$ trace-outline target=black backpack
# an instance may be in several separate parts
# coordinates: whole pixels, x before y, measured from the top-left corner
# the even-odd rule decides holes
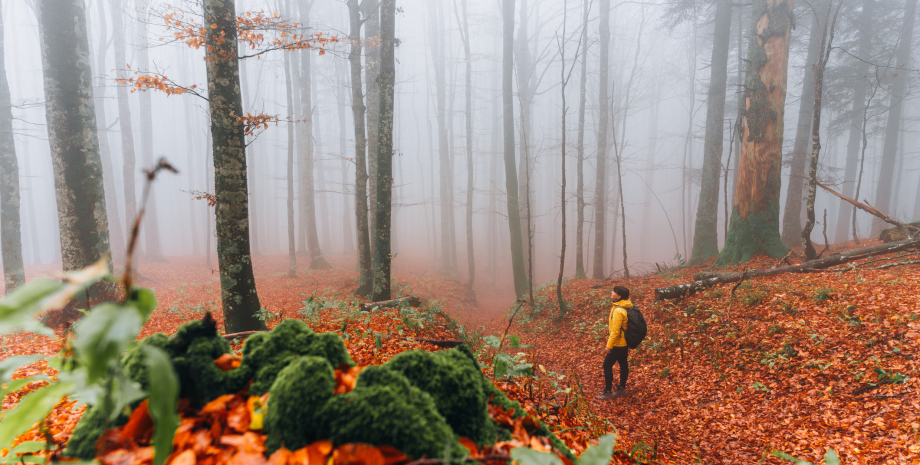
[[[625,331],[625,339],[628,347],[631,349],[637,348],[647,335],[647,325],[643,315],[639,309],[634,304],[633,308],[627,309],[627,315],[628,319],[627,328]]]

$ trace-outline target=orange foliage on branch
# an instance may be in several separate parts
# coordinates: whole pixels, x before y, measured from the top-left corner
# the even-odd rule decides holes
[[[153,90],[158,90],[167,94],[167,96],[172,95],[180,95],[197,88],[197,85],[191,85],[187,88],[178,85],[171,81],[168,77],[157,74],[148,74],[138,75],[135,73],[136,77],[124,78],[115,80],[116,84],[132,87],[131,92]]]
[[[246,135],[253,136],[260,130],[266,130],[268,127],[268,123],[275,123],[276,127],[280,120],[275,116],[261,113],[253,115],[248,112],[246,116],[237,117],[237,121],[244,123],[244,131]]]

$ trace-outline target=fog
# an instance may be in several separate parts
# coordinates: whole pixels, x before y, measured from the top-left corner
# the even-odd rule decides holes
[[[691,256],[701,188],[717,1],[517,0],[515,6],[513,99],[514,143],[518,182],[531,188],[521,217],[531,224],[534,285],[557,279],[562,238],[562,118],[565,113],[565,278],[575,278],[576,260],[579,113],[582,79],[585,97],[583,131],[584,267],[590,277],[597,249],[603,252],[603,276],[622,276],[624,221],[627,261],[632,273],[656,271],[656,264],[677,265]],[[511,268],[502,118],[502,0],[457,0],[398,0],[396,20],[392,247],[395,259],[428,262],[431,270],[466,280],[468,176],[472,171],[472,227],[477,283],[508,283]],[[180,173],[159,177],[139,243],[143,256],[155,256],[150,235],[155,231],[165,260],[179,256],[216,256],[214,209],[198,196],[215,191],[208,102],[199,96],[138,89],[115,82],[120,69],[129,77],[154,73],[207,96],[205,49],[188,47],[161,18],[171,10],[201,16],[201,4],[185,1],[86,0],[85,8],[100,144],[112,163],[106,202],[112,248],[129,233],[124,169],[127,152],[134,155],[133,186],[139,202],[150,160],[144,160],[141,95],[149,96],[152,113],[152,157],[167,159]],[[315,205],[319,243],[324,256],[355,255],[355,136],[349,61],[349,17],[345,1],[313,1],[304,33],[338,37],[323,50],[269,51],[240,61],[240,82],[244,112],[279,117],[246,138],[251,248],[254,257],[288,254],[288,228],[295,227],[297,251],[305,250],[302,157],[295,156],[295,223],[289,226],[286,212],[288,139],[289,111],[284,60],[310,55]],[[914,29],[905,27],[905,18],[914,14],[916,0],[853,0],[841,6],[825,75],[818,181],[851,197],[860,182],[859,199],[878,206],[880,186],[892,191],[884,212],[905,222],[920,219],[920,158],[917,150],[916,65],[899,60],[895,50],[906,41],[909,58],[916,53]],[[28,266],[62,262],[36,0],[2,2],[5,66],[11,96],[15,147],[19,176],[23,262]],[[815,82],[808,50],[816,13],[804,0],[795,4],[795,28],[791,31],[783,136],[779,219],[782,228],[801,113],[806,117],[804,141],[811,142],[812,96],[802,95]],[[732,212],[739,150],[735,128],[752,23],[750,4],[732,4],[717,217],[718,247],[725,242],[726,208]],[[817,223],[811,236],[820,251],[826,238],[833,244],[853,240],[848,205],[819,187],[815,202]],[[862,150],[862,128],[853,125],[854,92],[865,87],[866,148],[862,175],[847,171],[848,143]],[[238,1],[236,14],[261,11],[297,21],[308,0]],[[882,168],[893,108],[899,105],[893,176]],[[608,73],[601,73],[600,8],[610,3]],[[464,21],[469,21],[471,137],[467,138]],[[598,146],[606,150],[605,205],[596,205]],[[871,216],[859,211],[856,231],[862,240],[873,233]],[[450,184],[443,187],[440,131],[444,132]],[[606,219],[603,237],[595,236],[595,220],[600,207]],[[860,28],[872,34],[869,49],[859,48]],[[124,110],[130,112],[132,138],[125,138]],[[365,67],[376,43],[370,39],[363,50]],[[124,16],[121,38],[114,37],[117,16]],[[567,73],[566,108],[562,106],[561,81]],[[119,40],[124,42],[124,63],[116,57]],[[118,88],[124,89],[125,106],[119,109]],[[898,79],[906,81],[906,93],[898,95]],[[141,24],[146,24],[148,47],[143,45]],[[241,45],[240,56],[260,52]],[[148,65],[141,65],[141,50],[149,52]],[[468,139],[472,141],[472,165],[467,161]],[[599,96],[607,85],[607,105]]]

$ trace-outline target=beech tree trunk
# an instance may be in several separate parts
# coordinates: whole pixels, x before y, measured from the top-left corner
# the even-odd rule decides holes
[[[815,79],[814,66],[818,59],[819,35],[819,26],[816,18],[811,24],[811,31],[805,65],[805,73],[802,86],[801,99],[799,105],[798,120],[784,210],[781,236],[784,243],[787,247],[801,246],[801,237],[802,225],[801,220],[804,197],[803,188],[806,162],[812,148],[811,134],[815,100]],[[821,2],[817,11],[824,11],[825,2]]]
[[[111,247],[114,264],[124,263],[126,250],[125,234],[122,228],[123,224],[119,213],[111,153],[108,137],[105,101],[106,85],[104,75],[107,70],[105,62],[108,47],[105,14],[105,2],[98,2],[99,26],[99,42],[95,57],[97,65],[93,71],[98,78],[93,88],[97,126],[97,136],[99,140],[100,155],[103,171],[103,181],[107,211],[107,219],[109,227]],[[34,211],[29,213],[34,216]]]
[[[60,235],[61,257],[64,271],[79,270],[104,258],[111,265],[109,239],[102,170],[93,100],[91,71],[84,5],[82,0],[45,1],[38,3],[38,13],[48,136],[51,151]],[[99,285],[90,289],[89,298],[95,298],[107,286]]]
[[[450,162],[446,99],[446,74],[443,42],[445,40],[440,30],[440,20],[438,12],[441,2],[431,2],[428,6],[429,32],[429,42],[435,76],[438,144],[439,182],[441,237],[441,254],[440,274],[449,277],[457,276],[456,264],[452,260],[451,246],[452,242],[451,233],[452,228],[451,217],[454,213],[454,202],[451,184],[452,171]]]
[[[155,192],[156,186],[151,184],[145,210],[142,228],[145,237],[146,251],[145,256],[147,260],[158,262],[166,261],[162,255],[158,227],[157,205]],[[139,92],[139,107],[141,142],[140,146],[141,154],[142,168],[149,169],[154,166],[153,153],[153,131],[151,94],[147,92]],[[140,19],[135,26],[136,35],[135,39],[137,63],[138,68],[143,71],[150,71],[147,35],[147,0],[133,0]],[[115,65],[121,65],[117,61]]]
[[[284,52],[283,60],[285,75],[287,114],[287,148],[286,171],[286,186],[287,190],[286,201],[286,210],[289,265],[288,270],[288,277],[296,277],[296,253],[294,211],[294,125],[294,112],[293,95],[290,59],[291,52]]]
[[[503,37],[502,60],[503,145],[508,217],[510,234],[510,244],[513,276],[516,296],[519,300],[527,290],[527,278],[524,265],[524,256],[518,193],[518,184],[515,154],[513,99],[514,21],[514,0],[502,0]]]
[[[913,40],[913,29],[916,13],[917,0],[906,0],[903,27],[901,32],[895,57],[893,83],[891,87],[890,100],[885,137],[875,195],[875,207],[886,214],[894,215],[897,213],[890,211],[895,164],[897,157],[898,138],[903,107],[903,101],[908,95],[908,78],[911,65],[911,55]],[[872,221],[871,237],[876,237],[886,225],[875,217]]]
[[[600,44],[599,70],[599,114],[598,125],[596,174],[594,204],[595,220],[595,239],[592,277],[597,280],[606,278],[604,271],[605,229],[606,207],[607,148],[609,111],[608,82],[608,62],[610,35],[609,24],[610,0],[600,0],[599,40]]]
[[[236,19],[233,0],[204,0],[205,24],[212,24],[205,31],[207,77],[215,178],[217,247],[221,287],[222,307],[225,319],[226,333],[263,329],[265,324],[254,315],[260,308],[250,254],[249,211],[244,125],[235,116],[243,114],[240,90]]]
[[[848,197],[853,197],[856,184],[857,171],[860,158],[860,149],[862,145],[862,130],[867,98],[867,79],[863,78],[854,79],[853,98],[852,107],[850,113],[849,134],[848,138],[842,194]],[[864,0],[858,22],[858,50],[856,66],[856,76],[862,76],[868,72],[868,63],[871,59],[871,54],[873,33],[872,29],[873,7],[875,2],[871,0]],[[834,241],[839,242],[845,242],[849,236],[851,222],[852,206],[844,202],[840,202],[837,218]]]
[[[395,85],[395,23],[396,11],[395,0],[382,0],[379,11],[380,23],[380,65],[377,83],[379,117],[377,153],[377,194],[374,251],[374,287],[372,297],[372,301],[382,301],[391,299],[391,231],[392,191],[394,89]]]
[[[475,259],[473,235],[473,209],[474,177],[475,169],[473,161],[472,98],[472,62],[470,44],[469,27],[467,11],[467,0],[461,0],[462,14],[462,20],[454,7],[458,17],[464,49],[465,67],[465,117],[467,181],[466,204],[466,223],[467,261],[468,271],[467,288],[472,291],[475,278]]]
[[[125,85],[117,85],[116,92],[119,124],[121,139],[121,149],[123,157],[123,191],[125,210],[125,229],[129,234],[137,217],[136,182],[137,169],[132,119],[128,97],[128,91]],[[113,28],[113,41],[115,57],[116,79],[128,79],[128,71],[125,67],[127,62],[125,46],[124,1],[120,0],[112,8]]]
[[[581,58],[581,70],[579,92],[578,129],[576,148],[577,155],[576,164],[576,229],[575,262],[575,275],[577,279],[586,278],[584,263],[584,211],[585,207],[584,188],[584,139],[585,127],[586,95],[588,47],[587,35],[590,6],[589,0],[583,0],[583,15],[581,40],[585,47],[585,51]]]
[[[377,166],[379,119],[379,88],[378,77],[380,70],[380,64],[381,54],[379,42],[380,38],[380,0],[363,0],[366,13],[365,36],[367,47],[365,54],[365,78],[367,106],[366,112],[367,126],[367,147],[369,212],[369,229],[371,233],[371,247],[374,248],[376,215],[375,215],[377,199]]]
[[[6,294],[25,282],[21,235],[20,198],[19,172],[14,143],[12,120],[13,122],[11,96],[6,73],[2,14],[0,10],[0,237],[2,237],[2,260],[4,276],[4,288]]]
[[[355,157],[356,172],[355,195],[359,277],[359,285],[355,292],[358,295],[367,295],[371,293],[373,286],[372,264],[368,223],[367,182],[366,148],[367,142],[365,131],[365,113],[364,96],[361,78],[361,52],[362,48],[361,31],[362,20],[359,0],[347,0],[350,26],[348,39],[351,44],[349,58],[351,73],[352,107],[354,122],[356,156]]]
[[[786,94],[789,40],[793,18],[793,0],[755,0],[753,4],[752,31],[748,54],[748,68],[744,98],[745,105],[740,160],[740,167],[728,236],[717,262],[718,266],[747,262],[757,253],[779,258],[787,254],[788,250],[781,240],[779,232],[779,202],[781,182],[783,128],[783,118]]]
[[[717,0],[716,5],[713,44],[710,69],[711,73],[708,94],[704,155],[701,184],[692,250],[690,259],[691,263],[699,262],[718,254],[718,223],[719,179],[724,139],[724,116],[727,79],[728,56],[730,41],[732,7],[731,0]]]

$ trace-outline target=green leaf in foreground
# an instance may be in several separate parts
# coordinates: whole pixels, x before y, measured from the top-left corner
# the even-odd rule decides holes
[[[540,452],[528,447],[518,447],[510,451],[511,460],[516,462],[520,465],[563,465],[563,461],[553,453]]]
[[[599,438],[598,444],[590,447],[579,457],[577,465],[608,465],[612,456],[616,442],[617,434],[608,434]]]
[[[72,386],[68,383],[59,382],[32,392],[23,397],[14,408],[4,412],[0,424],[0,448],[8,448],[15,438],[26,432],[36,423],[43,420],[57,403],[71,390]]]
[[[178,400],[179,388],[178,378],[166,353],[160,349],[152,346],[145,346],[146,360],[150,375],[150,380],[157,380],[151,383],[151,387],[149,395],[149,409],[155,423],[153,440],[155,465],[162,465],[171,454],[175,432],[179,425],[179,419],[176,409],[176,404]]]

